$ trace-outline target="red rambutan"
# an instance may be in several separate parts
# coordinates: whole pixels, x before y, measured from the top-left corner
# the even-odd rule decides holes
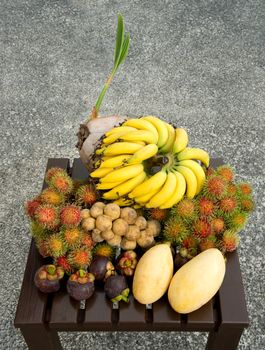
[[[46,183],[50,184],[50,182],[53,176],[60,174],[67,175],[67,173],[64,169],[56,167],[52,167],[54,168],[51,168],[47,171],[45,175],[45,179]]]
[[[201,240],[199,245],[200,251],[204,251],[211,248],[216,248],[216,242],[217,240],[215,236],[210,236]]]
[[[237,187],[236,185],[232,183],[228,183],[227,186],[227,194],[230,196],[235,196],[237,193]]]
[[[251,195],[252,193],[252,188],[250,184],[245,182],[242,182],[237,185],[240,195],[241,194],[245,196]]]
[[[225,229],[225,223],[223,218],[220,217],[216,217],[211,220],[211,227],[213,232],[217,234],[218,234],[222,233]]]
[[[56,258],[65,254],[67,250],[67,246],[66,246],[60,233],[56,233],[51,235],[47,239],[47,244],[49,255]]]
[[[58,173],[51,177],[50,184],[50,186],[59,192],[63,194],[69,194],[72,192],[74,184],[73,185],[73,181],[69,175],[64,173]]]
[[[197,249],[197,247],[199,243],[199,242],[198,238],[193,236],[194,235],[189,235],[183,239],[182,243],[182,247],[184,247],[189,250],[190,249]]]
[[[69,227],[71,227],[78,226],[81,220],[81,210],[78,206],[72,205],[70,204],[61,209],[60,216],[61,221],[62,225]]]
[[[195,235],[201,238],[204,238],[210,236],[212,232],[211,227],[211,226],[207,221],[202,219],[197,219],[193,225],[193,230]]]
[[[223,235],[221,244],[224,251],[230,252],[234,251],[237,247],[239,243],[240,238],[237,233],[231,230],[226,230]]]
[[[84,233],[83,230],[78,227],[66,227],[61,230],[61,232],[62,236],[65,242],[70,248],[74,248],[80,245],[82,238]]]
[[[71,266],[78,269],[85,269],[90,265],[92,256],[91,250],[90,250],[86,247],[81,247],[71,251],[68,255],[67,258]]]
[[[81,240],[81,244],[85,246],[90,249],[92,249],[94,247],[95,243],[93,240],[91,235],[86,233],[84,235],[83,233]]]
[[[42,227],[46,229],[52,230],[56,228],[57,228],[60,223],[59,217],[58,210],[55,206],[47,204],[43,204],[45,205],[40,205],[36,210],[34,216],[37,223]]]
[[[209,216],[213,215],[215,208],[214,202],[211,200],[206,198],[203,198],[199,199],[198,208],[199,206],[199,212],[201,216]]]
[[[245,225],[247,220],[247,214],[244,212],[238,211],[235,213],[229,218],[228,223],[228,227],[235,230],[239,230],[243,228],[244,228]]]
[[[230,214],[234,212],[237,207],[237,200],[233,197],[224,197],[226,198],[221,199],[219,203],[219,206],[220,210],[226,214]]]
[[[226,183],[224,179],[222,177],[217,175],[214,175],[206,179],[205,184],[202,191],[207,198],[213,199],[213,200],[222,198],[225,195],[226,191]]]
[[[206,177],[209,177],[215,174],[215,169],[212,167],[208,167],[206,170]]]
[[[164,237],[169,241],[173,243],[181,243],[183,239],[187,236],[188,232],[186,227],[183,221],[178,218],[174,217],[172,217],[165,223],[165,227],[163,233]]]
[[[161,221],[159,222],[166,220],[167,217],[169,212],[167,209],[153,208],[147,210],[148,216],[151,219]]]
[[[48,246],[47,241],[46,239],[37,239],[35,240],[36,246],[41,256],[45,258],[49,256]]]
[[[61,256],[59,257],[54,260],[54,264],[63,268],[64,271],[68,274],[72,273],[73,271],[73,270],[69,262],[68,261],[66,256]]]
[[[172,209],[172,213],[175,214],[185,221],[192,221],[197,215],[197,210],[196,206],[195,201],[191,199],[185,198],[178,203],[176,207]]]
[[[41,201],[40,197],[37,197],[33,199],[26,202],[25,205],[25,211],[27,215],[31,218],[34,218],[34,215],[37,208],[41,205]]]
[[[42,203],[49,204],[53,205],[58,206],[64,203],[65,198],[64,197],[62,194],[51,188],[45,188],[47,189],[43,190],[40,196]]]
[[[98,196],[97,197],[97,193],[93,185],[89,184],[88,185],[84,185],[80,186],[76,192],[76,198],[77,202],[86,206],[90,206],[94,204],[97,200]]]
[[[232,181],[234,177],[234,173],[230,166],[226,165],[224,165],[217,168],[217,174],[219,174],[222,178],[228,182],[230,182]]]
[[[245,197],[240,200],[240,206],[243,211],[247,213],[249,213],[253,211],[254,209],[254,202],[251,198],[247,197]]]

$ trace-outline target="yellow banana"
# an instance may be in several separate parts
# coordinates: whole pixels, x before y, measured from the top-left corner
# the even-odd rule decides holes
[[[107,137],[114,134],[121,132],[128,132],[137,130],[133,127],[127,126],[118,126],[113,128],[109,131],[104,134],[107,136]]]
[[[160,148],[160,152],[163,153],[167,153],[172,150],[172,147],[174,143],[175,139],[175,130],[172,125],[171,125],[167,123],[166,124],[168,131],[168,139],[166,143],[163,147]]]
[[[134,177],[138,175],[142,172],[144,168],[142,164],[134,164],[136,165],[132,165],[115,170],[112,171],[104,177],[100,179],[100,182],[104,183],[105,182],[110,182],[125,181]]]
[[[158,140],[156,136],[151,132],[146,130],[136,130],[138,131],[133,131],[126,134],[120,136],[119,138],[122,140],[132,142],[137,141],[141,141],[145,142],[149,144],[156,144]]]
[[[104,193],[103,196],[104,199],[108,199],[108,200],[112,199],[117,199],[127,194],[132,191],[135,187],[142,183],[146,177],[146,174],[143,170],[140,174],[128,180],[117,186],[110,191]]]
[[[120,206],[129,206],[133,204],[133,200],[124,198],[125,197],[122,197],[118,199],[113,202],[114,203]]]
[[[159,136],[157,130],[154,126],[153,124],[146,120],[142,119],[129,119],[123,123],[123,125],[128,126],[141,130],[146,130],[152,132],[156,137],[157,139],[157,141]]]
[[[175,172],[174,174],[176,178],[176,186],[174,190],[172,192],[172,196],[165,202],[160,206],[160,209],[165,209],[170,208],[174,205],[178,203],[183,197],[185,193],[186,189],[186,181],[184,177],[181,173]]]
[[[148,144],[140,149],[140,150],[135,152],[127,161],[128,165],[129,164],[141,163],[143,161],[152,157],[157,153],[158,149],[157,145],[153,144]]]
[[[143,116],[145,117],[140,118],[148,121],[157,129],[158,135],[158,140],[157,144],[159,148],[160,148],[165,145],[168,139],[168,130],[165,122],[164,122],[158,118],[153,116]]]
[[[101,178],[113,171],[113,168],[99,168],[97,169],[91,173],[90,174],[91,177],[96,178]]]
[[[135,202],[142,204],[144,204],[150,200],[160,189],[156,190],[148,193],[142,196],[136,197],[134,199]]]
[[[121,184],[122,183],[124,182],[107,182],[105,183],[100,183],[96,184],[96,189],[101,190],[105,190],[112,189],[117,186]]]
[[[207,168],[209,165],[209,154],[205,151],[201,149],[197,148],[190,148],[188,147],[184,149],[184,150],[177,154],[177,157],[179,161],[184,160],[191,159],[200,160]]]
[[[129,195],[130,198],[134,198],[137,197],[142,196],[148,193],[159,189],[164,183],[167,177],[167,175],[165,171],[160,171],[145,181],[141,184],[136,187]]]
[[[198,194],[200,192],[205,181],[206,176],[204,171],[202,167],[196,161],[192,160],[183,160],[178,163],[178,165],[181,165],[186,167],[192,170],[194,173],[196,177],[197,181],[197,189],[196,194]]]
[[[142,145],[140,144],[135,143],[131,142],[118,142],[110,145],[105,148],[102,153],[107,156],[112,156],[126,154],[133,154],[137,151],[142,148]]]
[[[181,128],[177,128],[176,130],[175,128],[175,140],[173,146],[173,153],[178,153],[182,151],[187,147],[188,143],[188,135],[185,129]]]
[[[187,186],[186,196],[189,198],[193,198],[195,195],[197,191],[197,180],[195,175],[193,172],[193,171],[186,167],[182,166],[177,166],[175,169],[184,176],[185,180],[186,180]]]
[[[112,157],[104,161],[100,164],[100,168],[106,168],[111,167],[112,168],[120,166],[125,165],[128,159],[132,157],[133,156],[129,155],[123,154],[118,156]]]
[[[157,208],[169,199],[172,195],[172,191],[175,189],[177,181],[175,174],[171,172],[169,172],[167,176],[167,178],[161,190],[151,198],[151,199],[146,205],[147,208]]]
[[[117,140],[121,138],[121,136],[122,136],[128,133],[128,132],[137,131],[137,129],[131,130],[129,131],[125,129],[126,130],[122,130],[118,132],[113,133],[110,135],[104,138],[103,141],[104,144],[109,144],[113,143]]]

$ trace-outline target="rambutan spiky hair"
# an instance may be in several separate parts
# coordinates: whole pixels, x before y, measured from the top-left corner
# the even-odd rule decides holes
[[[81,221],[81,208],[75,205],[71,204],[69,204],[61,209],[60,216],[61,224],[67,227],[71,227],[78,226]]]
[[[90,250],[86,247],[80,247],[73,250],[71,250],[67,256],[67,259],[72,267],[74,268],[81,269],[85,269],[90,265],[92,256],[91,250]]]
[[[59,225],[60,224],[59,215],[57,207],[47,204],[43,204],[45,205],[40,205],[36,210],[34,216],[35,220],[41,227],[45,229],[52,230],[56,229]]]
[[[166,222],[163,234],[166,239],[172,243],[176,243],[177,244],[181,243],[184,238],[188,235],[188,231],[187,228],[184,223],[180,218],[174,217],[172,217]]]

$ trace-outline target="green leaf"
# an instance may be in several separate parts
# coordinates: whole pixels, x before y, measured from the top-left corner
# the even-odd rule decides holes
[[[114,65],[115,67],[118,63],[121,53],[123,44],[124,36],[124,26],[123,19],[121,15],[118,15],[118,21],[116,35],[116,45],[115,52]]]
[[[127,34],[125,39],[123,43],[121,54],[119,59],[118,66],[123,62],[126,57],[127,56],[130,44],[130,34]]]

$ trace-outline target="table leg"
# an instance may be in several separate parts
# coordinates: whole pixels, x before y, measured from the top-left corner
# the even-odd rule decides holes
[[[206,347],[206,350],[236,350],[242,333],[244,329],[244,328],[229,326],[230,325],[223,326],[221,325],[218,330],[212,331],[210,331]]]
[[[63,350],[60,341],[58,334],[56,331],[48,329],[45,325],[28,325],[26,326],[20,327],[20,329],[29,349],[30,350]]]

